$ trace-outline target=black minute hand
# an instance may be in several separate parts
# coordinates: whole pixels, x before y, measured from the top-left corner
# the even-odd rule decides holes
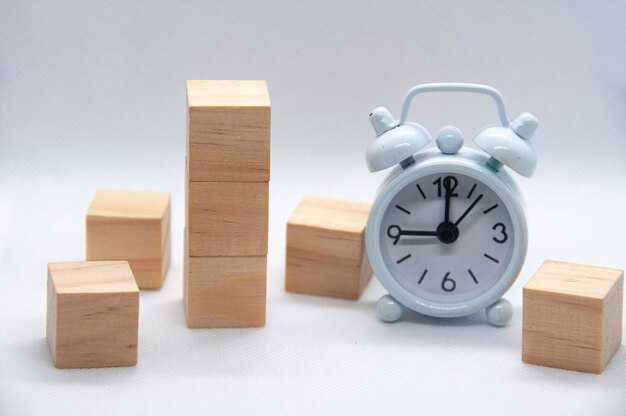
[[[445,196],[445,209],[444,220],[445,224],[450,222],[449,216],[450,218],[450,201],[451,197],[450,186],[450,177],[446,177],[443,181],[446,193]]]
[[[483,194],[480,194],[459,218],[454,224],[455,227],[459,225],[462,221],[470,212],[477,204],[483,197]]]

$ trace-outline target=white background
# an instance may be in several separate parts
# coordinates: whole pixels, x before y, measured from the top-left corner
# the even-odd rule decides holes
[[[69,1],[42,2],[1,0],[0,11],[0,414],[114,414],[171,413],[232,414],[372,414],[392,411],[412,414],[615,415],[626,414],[626,353],[623,346],[601,376],[526,365],[521,362],[521,288],[545,258],[624,268],[625,188],[626,35],[624,2],[462,2],[321,2]],[[374,106],[386,105],[397,115],[405,91],[416,83],[454,81],[486,83],[502,91],[511,117],[530,110],[541,122],[534,142],[541,161],[535,176],[529,180],[516,176],[527,200],[530,236],[529,254],[524,270],[509,295],[517,315],[507,328],[488,327],[481,316],[445,321],[410,315],[406,321],[389,326],[375,319],[375,300],[385,292],[374,280],[358,303],[284,293],[284,224],[301,197],[310,194],[371,202],[384,174],[368,174],[364,162],[365,147],[373,135],[366,116]],[[264,329],[187,330],[182,307],[182,228],[184,219],[185,79],[268,79],[272,103],[272,166],[267,325]],[[47,262],[84,259],[84,213],[95,190],[101,187],[171,191],[173,200],[173,262],[163,290],[141,294],[138,366],[128,369],[56,370],[45,343],[45,287]],[[447,123],[459,125],[469,139],[480,126],[497,121],[494,105],[486,98],[447,95],[418,97],[410,116],[434,132]]]

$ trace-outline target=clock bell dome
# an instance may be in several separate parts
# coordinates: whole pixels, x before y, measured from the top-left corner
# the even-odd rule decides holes
[[[369,119],[377,135],[375,139],[368,145],[366,153],[366,160],[367,166],[370,172],[374,172],[386,169],[400,163],[416,153],[431,141],[431,137],[428,131],[422,126],[416,123],[410,122],[399,123],[385,107],[378,107],[369,114]]]
[[[538,121],[536,117],[530,113],[523,113],[510,123],[509,127],[495,126],[485,128],[478,132],[474,139],[476,145],[496,160],[506,166],[523,176],[528,177],[532,176],[537,164],[537,158],[536,153],[531,143],[531,139],[538,126]]]

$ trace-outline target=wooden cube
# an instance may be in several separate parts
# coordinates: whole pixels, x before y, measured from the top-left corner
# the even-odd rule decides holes
[[[193,328],[244,327],[260,327],[265,325],[266,295],[266,256],[258,257],[187,257],[187,271],[184,275],[184,297],[185,313],[188,327]]]
[[[189,233],[188,249],[190,256],[196,257],[209,256],[224,256],[228,257],[243,256],[266,256],[267,252],[268,228],[268,203],[269,183],[265,182],[188,182],[187,229]]]
[[[151,192],[98,190],[89,206],[86,217],[86,260],[128,260],[140,289],[161,289],[169,266],[171,241],[170,234],[170,194],[163,192]]]
[[[286,291],[291,292],[348,299],[358,299],[369,281],[372,273],[366,253],[364,237],[370,205],[366,204],[321,198],[305,197],[287,222],[286,273]]]
[[[187,82],[188,124],[189,181],[225,181],[240,182],[244,181],[267,182],[270,176],[270,126],[271,108],[266,81],[196,81],[192,80]]]
[[[620,346],[622,337],[623,277],[623,270],[551,261],[546,261],[524,287],[523,316],[523,362],[584,372],[601,373]]]
[[[94,262],[50,263],[48,267],[47,312],[47,339],[56,368],[81,368],[127,366],[135,365],[137,360],[139,290],[127,261],[98,261]]]

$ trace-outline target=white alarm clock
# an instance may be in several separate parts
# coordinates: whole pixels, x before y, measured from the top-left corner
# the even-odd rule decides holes
[[[419,85],[408,91],[398,121],[385,107],[378,107],[370,113],[370,119],[377,136],[367,149],[366,159],[369,170],[373,172],[396,166],[382,185],[371,210],[366,231],[367,251],[373,271],[388,293],[379,300],[377,310],[379,318],[387,322],[397,321],[406,307],[423,314],[438,317],[459,317],[485,310],[490,324],[503,326],[512,318],[512,305],[501,296],[511,287],[521,269],[527,252],[527,227],[521,195],[504,166],[526,177],[533,176],[537,159],[530,140],[538,125],[537,117],[525,112],[510,123],[499,91],[487,86],[472,84],[448,83]],[[412,100],[416,95],[428,92],[465,92],[486,94],[495,100],[501,125],[482,128],[473,139],[480,151],[463,146],[463,135],[457,127],[449,126],[441,129],[436,138],[437,148],[422,150],[432,139],[424,126],[406,120]]]

